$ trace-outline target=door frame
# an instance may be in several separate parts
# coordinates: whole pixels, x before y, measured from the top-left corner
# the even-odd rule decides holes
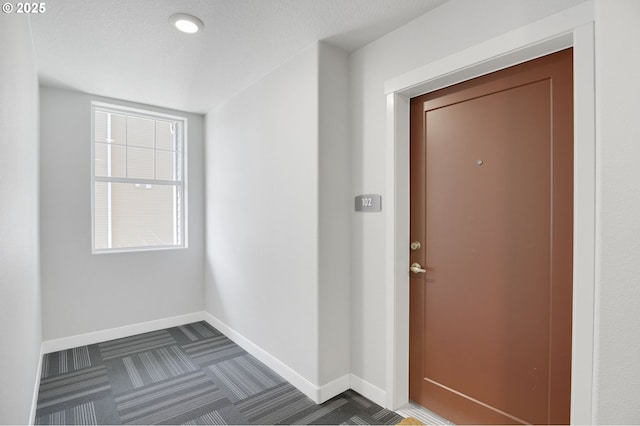
[[[386,192],[387,196],[385,272],[386,292],[386,373],[385,406],[390,409],[397,409],[408,402],[409,350],[409,118],[410,98],[433,91],[568,48],[573,46],[574,74],[574,201],[572,367],[571,424],[592,424],[594,321],[597,200],[596,183],[597,164],[595,139],[594,0],[589,1],[512,31],[386,81],[385,88],[387,107],[386,160]]]

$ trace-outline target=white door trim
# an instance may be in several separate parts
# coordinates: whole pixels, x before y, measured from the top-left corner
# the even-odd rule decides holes
[[[574,242],[572,370],[571,424],[592,424],[594,319],[595,260],[596,250],[596,170],[594,60],[594,0],[589,1],[391,79],[385,85],[387,100],[386,192],[389,199],[386,222],[386,319],[387,348],[386,357],[386,408],[396,409],[408,402],[409,296],[409,98],[423,94],[573,46],[574,62]]]

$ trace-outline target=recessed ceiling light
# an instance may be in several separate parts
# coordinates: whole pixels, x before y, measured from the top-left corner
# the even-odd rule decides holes
[[[172,15],[168,20],[179,30],[186,33],[196,33],[204,26],[203,22],[199,19],[191,15],[180,13]]]

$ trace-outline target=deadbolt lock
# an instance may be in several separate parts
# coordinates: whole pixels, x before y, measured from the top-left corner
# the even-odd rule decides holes
[[[412,251],[417,251],[421,249],[421,243],[418,241],[413,241],[412,243],[411,241],[410,247]]]

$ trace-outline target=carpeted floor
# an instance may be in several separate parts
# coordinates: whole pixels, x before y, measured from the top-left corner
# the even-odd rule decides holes
[[[396,424],[402,417],[375,404],[353,391],[347,391],[319,406],[207,323],[200,322],[44,355],[35,424],[238,424]]]

